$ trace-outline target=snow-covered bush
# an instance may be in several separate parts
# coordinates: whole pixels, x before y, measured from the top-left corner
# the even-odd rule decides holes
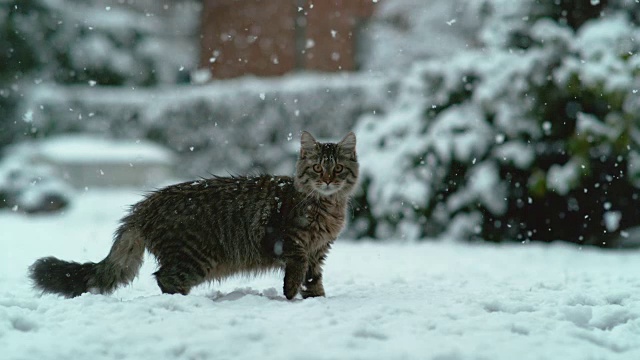
[[[392,97],[387,92],[394,85],[386,78],[374,78],[364,75],[320,74],[297,74],[277,79],[246,78],[222,81],[200,86],[180,86],[155,89],[130,89],[81,86],[73,88],[43,85],[33,87],[26,93],[21,113],[28,114],[29,122],[20,122],[21,132],[40,137],[73,132],[91,133],[121,139],[148,139],[167,146],[180,155],[180,172],[186,176],[207,176],[210,172],[218,174],[256,172],[291,173],[298,145],[298,135],[301,130],[309,130],[318,138],[339,139],[352,129],[355,122],[362,114],[377,112],[386,107]]]
[[[0,61],[4,64],[1,77],[8,78],[32,73],[34,79],[38,82],[54,81],[60,83],[86,83],[106,85],[150,85],[160,83],[175,83],[181,77],[180,72],[187,72],[194,67],[196,42],[179,37],[193,33],[197,26],[198,7],[193,3],[185,2],[182,25],[166,21],[163,13],[143,12],[121,4],[110,6],[101,1],[51,0],[10,0],[0,2],[0,44],[4,50],[0,55]]]
[[[61,210],[68,206],[72,197],[73,190],[68,183],[58,176],[52,167],[41,164],[31,163],[31,155],[29,146],[12,146],[0,164],[0,209],[8,209],[18,212],[34,213],[53,212]]]
[[[473,34],[477,30],[482,18],[482,12],[477,8],[478,0],[393,0],[391,1],[379,1],[372,17],[366,22],[366,31],[363,31],[360,38],[360,47],[358,52],[359,62],[363,70],[384,72],[397,71],[409,67],[413,62],[443,56],[449,56],[468,47],[474,42]]]
[[[507,2],[495,0],[482,2],[488,14],[479,37],[485,47],[463,52],[451,58],[417,64],[402,81],[397,101],[385,115],[364,117],[357,128],[361,146],[368,150],[361,153],[366,189],[357,201],[370,209],[362,213],[355,228],[362,234],[383,238],[394,236],[413,238],[444,235],[460,238],[481,238],[493,241],[562,240],[609,246],[613,235],[625,235],[625,229],[640,224],[640,155],[640,116],[639,45],[640,31],[630,10],[637,4],[622,1],[596,2],[563,1],[557,2]]]

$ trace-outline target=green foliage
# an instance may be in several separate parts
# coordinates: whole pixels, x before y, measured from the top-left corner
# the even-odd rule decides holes
[[[638,187],[640,126],[638,83],[634,75],[640,64],[637,41],[640,31],[622,3],[602,1],[594,6],[580,1],[532,2],[522,8],[524,13],[495,11],[480,34],[487,44],[482,50],[471,50],[446,61],[434,61],[416,66],[402,83],[399,101],[385,116],[364,118],[359,129],[364,143],[373,150],[366,158],[363,175],[367,180],[366,198],[375,217],[367,231],[378,237],[450,236],[469,239],[479,238],[491,241],[565,240],[602,246],[617,246],[625,229],[640,225],[640,191]],[[374,170],[381,160],[394,166],[383,174]],[[428,160],[417,164],[415,158]]]
[[[29,75],[31,79],[39,81],[51,81],[67,84],[87,84],[90,80],[93,84],[108,85],[135,85],[144,86],[156,84],[158,80],[157,70],[158,66],[156,57],[150,49],[156,44],[147,37],[156,31],[153,26],[136,21],[141,15],[132,10],[121,6],[113,9],[88,2],[72,2],[68,0],[11,0],[0,2],[0,46],[5,50],[0,55],[1,64],[6,64],[0,71],[0,80],[4,82],[15,82]]]

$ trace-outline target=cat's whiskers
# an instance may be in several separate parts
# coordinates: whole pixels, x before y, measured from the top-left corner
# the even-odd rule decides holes
[[[292,210],[296,210],[300,205],[304,203],[314,195],[315,190],[312,190],[299,202],[292,208]]]

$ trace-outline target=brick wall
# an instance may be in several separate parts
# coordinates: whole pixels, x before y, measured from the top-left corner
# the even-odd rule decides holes
[[[230,78],[250,74],[261,76],[277,76],[298,69],[325,71],[349,71],[356,70],[355,51],[360,25],[373,13],[374,5],[373,0],[203,0],[200,67],[210,69],[213,78]]]

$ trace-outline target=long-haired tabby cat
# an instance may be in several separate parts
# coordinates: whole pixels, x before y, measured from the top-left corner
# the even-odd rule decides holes
[[[338,143],[319,143],[309,132],[303,132],[295,176],[217,177],[173,185],[151,193],[132,207],[115,233],[114,243],[107,257],[98,263],[80,263],[63,261],[53,257],[40,258],[30,268],[30,276],[36,287],[44,292],[74,297],[86,292],[110,293],[120,285],[130,283],[136,276],[141,266],[145,249],[155,256],[160,267],[154,274],[162,292],[186,294],[195,286],[209,280],[219,280],[238,273],[258,273],[271,270],[284,269],[284,293],[287,299],[293,299],[300,291],[303,297],[324,296],[322,266],[330,247],[344,227],[347,207],[358,178],[359,170],[356,153],[356,136],[350,132]]]

